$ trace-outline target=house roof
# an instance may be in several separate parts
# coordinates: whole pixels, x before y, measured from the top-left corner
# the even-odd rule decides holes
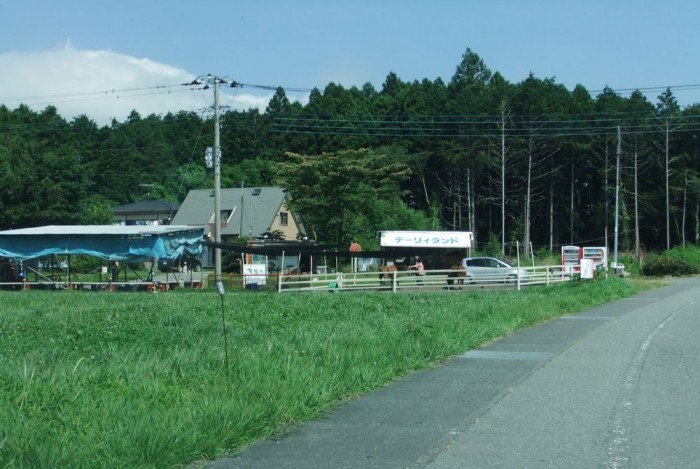
[[[227,236],[239,235],[256,237],[268,231],[286,198],[285,192],[279,187],[251,187],[249,188],[225,188],[220,190],[220,204],[222,213],[230,212],[232,214],[226,219],[222,217],[222,235]],[[202,190],[191,190],[181,205],[171,223],[178,225],[205,225],[213,222],[214,210],[214,192],[212,188]]]
[[[150,214],[174,214],[179,209],[179,205],[165,200],[145,200],[143,201],[137,202],[116,207],[112,210],[114,215],[127,215]]]

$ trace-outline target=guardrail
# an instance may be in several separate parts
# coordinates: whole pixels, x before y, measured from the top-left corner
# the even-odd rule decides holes
[[[484,273],[474,276],[462,270],[451,269],[441,270],[426,270],[424,276],[416,275],[415,271],[406,271],[312,274],[261,275],[257,274],[253,276],[225,274],[221,279],[230,290],[273,290],[279,292],[320,291],[387,291],[396,292],[400,291],[441,290],[466,290],[476,288],[511,288],[518,289],[534,285],[548,285],[571,280],[573,276],[572,271],[566,272],[559,266],[537,266],[535,267],[519,267],[519,276],[511,273]],[[216,282],[210,277],[207,283],[211,286]],[[257,284],[254,280],[261,281]]]
[[[482,273],[478,275],[471,275],[466,271],[458,269],[436,270],[426,270],[424,276],[418,276],[415,271],[363,272],[353,273],[280,274],[256,275],[223,274],[219,277],[228,291],[259,290],[282,292],[317,291],[388,291],[393,292],[406,291],[437,290],[458,291],[479,288],[501,289],[506,288],[520,289],[525,287],[537,285],[548,285],[572,280],[576,274],[574,269],[564,269],[560,266],[519,267],[517,276],[511,268],[505,273]],[[28,290],[35,289],[69,289],[103,291],[166,291],[176,288],[213,288],[218,278],[213,274],[207,274],[205,280],[201,274],[196,278],[158,278],[153,281],[107,282],[0,282],[0,289]]]

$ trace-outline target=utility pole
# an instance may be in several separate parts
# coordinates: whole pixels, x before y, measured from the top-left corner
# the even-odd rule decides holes
[[[214,110],[215,122],[214,145],[214,180],[215,202],[215,212],[214,216],[215,222],[215,240],[216,246],[214,250],[215,260],[215,279],[217,282],[221,280],[222,267],[221,266],[221,250],[219,246],[221,242],[221,224],[220,175],[221,171],[220,168],[221,160],[220,137],[219,106],[219,96],[218,91],[220,79],[217,77],[213,77],[214,93]]]
[[[665,186],[666,208],[666,250],[670,250],[670,214],[669,181],[669,118],[670,117],[666,116],[665,123]]]
[[[621,147],[621,131],[618,125],[617,132],[617,149],[616,154],[617,158],[616,171],[616,188],[615,211],[614,240],[614,267],[616,274],[618,267],[618,237],[619,227],[618,229],[619,221],[619,203],[620,181],[620,169]]]
[[[201,86],[203,89],[214,88],[214,114],[215,122],[213,155],[214,177],[214,240],[216,245],[214,250],[215,281],[221,281],[222,268],[220,243],[221,245],[221,190],[220,186],[221,168],[220,129],[220,123],[219,88],[220,84],[224,84],[230,87],[236,87],[240,85],[237,82],[229,80],[208,74],[209,75],[199,77],[190,83],[185,83],[186,86]]]
[[[219,86],[224,85],[231,88],[236,88],[249,87],[273,91],[279,87],[241,83],[236,81],[208,74],[199,77],[188,83],[182,85],[191,87],[191,89],[203,89],[214,88],[214,104],[215,128],[213,154],[213,160],[215,184],[214,191],[215,204],[214,223],[214,240],[217,245],[214,250],[215,260],[215,274],[217,282],[221,280],[221,250],[218,246],[221,242],[220,172],[221,157],[220,140],[220,127],[219,118],[220,114],[219,95]],[[293,88],[286,88],[292,91],[307,92],[311,92],[311,89]],[[241,205],[241,232],[242,226],[243,208]],[[243,236],[240,232],[238,236]]]
[[[243,192],[244,188],[244,184],[245,183],[241,182],[241,199],[239,209],[240,207],[240,220],[239,233],[239,237],[242,237],[243,230],[243,226],[244,204],[244,197]]]

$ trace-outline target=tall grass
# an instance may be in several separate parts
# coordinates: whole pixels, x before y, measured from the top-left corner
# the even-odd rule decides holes
[[[228,332],[229,370],[225,369],[220,298],[213,293],[176,291],[165,294],[123,294],[74,292],[0,292],[0,467],[178,467],[240,449],[256,439],[280,432],[292,424],[312,418],[340,401],[383,386],[400,375],[438,363],[450,356],[551,317],[633,294],[637,288],[619,278],[604,281],[566,284],[517,292],[419,293],[286,294],[242,293],[225,296]]]

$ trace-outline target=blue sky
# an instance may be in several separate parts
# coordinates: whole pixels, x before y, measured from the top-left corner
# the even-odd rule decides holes
[[[552,77],[570,89],[580,83],[593,93],[607,85],[614,89],[699,85],[690,89],[677,89],[673,91],[682,106],[700,102],[700,35],[697,30],[700,17],[700,3],[696,0],[541,1],[455,0],[355,0],[282,0],[185,2],[177,0],[121,0],[115,3],[97,0],[0,0],[3,22],[0,34],[0,103],[13,109],[22,101],[37,110],[54,103],[65,118],[83,113],[102,124],[112,118],[122,120],[132,108],[144,113],[200,109],[212,104],[211,91],[190,91],[183,87],[149,92],[150,87],[177,84],[207,72],[251,84],[322,89],[331,81],[347,87],[371,82],[378,90],[391,71],[405,81],[440,78],[448,82],[467,47],[479,54],[492,71],[499,71],[508,81],[518,83],[531,73],[540,78]],[[245,88],[227,91],[224,102],[237,108],[262,107],[268,102],[271,93]],[[661,90],[649,90],[648,98],[654,103]],[[290,98],[305,101],[305,93],[288,93]]]

